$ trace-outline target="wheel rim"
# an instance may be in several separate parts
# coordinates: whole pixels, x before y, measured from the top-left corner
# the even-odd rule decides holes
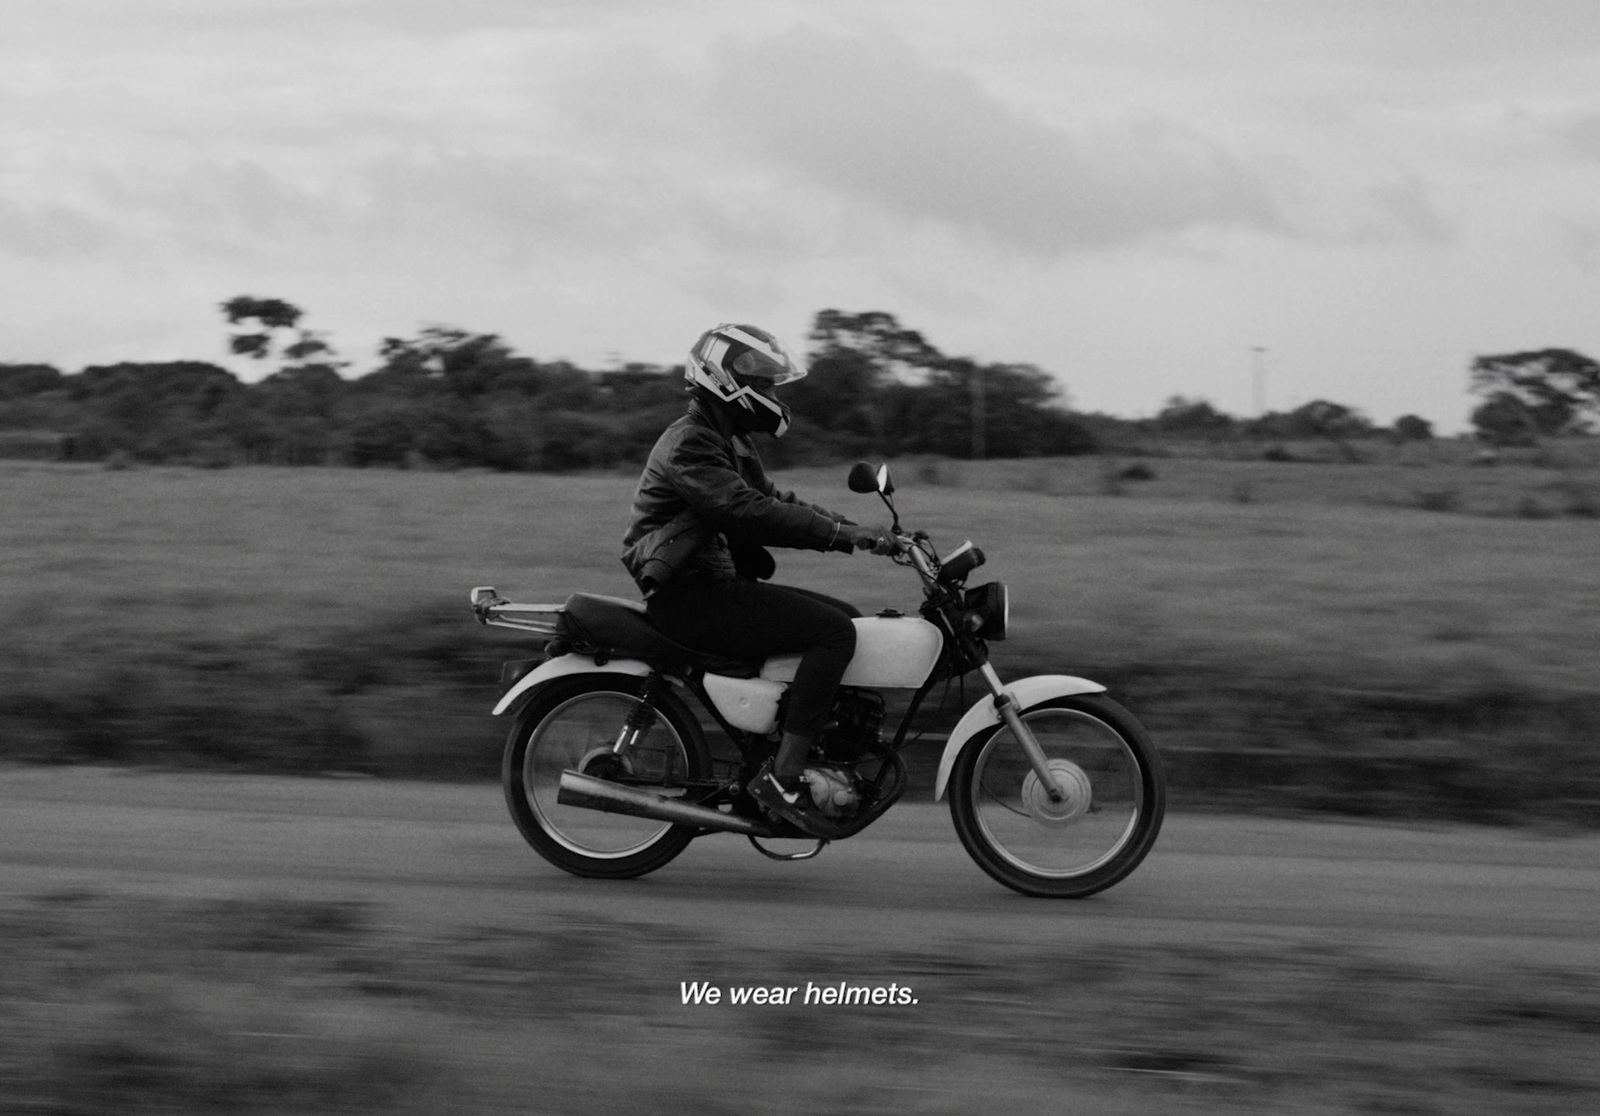
[[[976,825],[995,854],[1016,869],[1036,877],[1064,879],[1090,874],[1113,860],[1132,840],[1144,807],[1144,788],[1137,757],[1119,732],[1100,718],[1075,709],[1042,709],[1023,714],[1025,720],[1038,739],[1050,770],[1065,793],[1063,801],[1053,803],[1015,737],[1003,725],[985,744],[976,761],[969,794]]]
[[[535,727],[524,754],[521,776],[525,796],[536,821],[551,838],[570,851],[593,859],[619,859],[645,850],[666,835],[672,824],[651,819],[558,804],[560,774],[567,769],[580,769],[598,754],[609,753],[629,715],[639,705],[638,698],[623,693],[599,692],[579,695],[561,704]],[[630,783],[648,792],[671,796],[680,792],[688,773],[688,753],[682,738],[659,711],[652,725],[625,754],[633,774]]]

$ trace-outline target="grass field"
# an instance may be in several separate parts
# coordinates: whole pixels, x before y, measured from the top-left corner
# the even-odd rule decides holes
[[[1587,509],[1600,477],[1587,448],[1481,468],[1447,455],[1344,464],[1179,457],[973,463],[912,461],[897,466],[902,516],[949,547],[971,536],[1013,591],[1013,639],[995,649],[1002,673],[1071,672],[1104,681],[1153,728],[1172,769],[1174,805],[1581,822],[1600,822],[1596,679],[1600,674],[1600,522]],[[616,555],[634,477],[306,470],[97,469],[0,462],[0,756],[18,760],[102,760],[477,777],[494,772],[503,726],[487,717],[499,661],[523,654],[513,636],[473,625],[465,601],[472,584],[493,584],[516,599],[558,601],[574,591],[633,593]],[[907,572],[867,556],[783,554],[781,579],[846,595],[865,609],[915,607],[917,586]],[[780,475],[779,483],[865,521],[878,517],[875,500],[845,491],[842,467]],[[1135,461],[1153,478],[1123,477]]]
[[[1316,1113],[1359,1112],[1571,1116],[1595,1111],[1600,1085],[1592,1053],[1599,988],[1592,973],[1424,964],[1340,945],[1076,946],[1040,959],[996,941],[953,941],[945,951],[911,953],[872,943],[850,956],[741,952],[707,932],[642,921],[583,921],[432,936],[388,925],[362,905],[264,899],[199,902],[64,893],[0,913],[0,1111],[181,1116],[191,1113],[835,1113],[896,1112]],[[918,1005],[861,1008],[685,1006],[675,977],[689,973],[723,984],[803,985],[884,974],[915,983]]]

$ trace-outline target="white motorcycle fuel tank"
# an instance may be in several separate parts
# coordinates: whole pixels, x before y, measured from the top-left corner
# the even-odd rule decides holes
[[[935,667],[943,647],[943,635],[935,625],[916,617],[868,617],[855,619],[857,648],[840,684],[875,689],[915,689],[921,686]],[[730,724],[745,731],[767,733],[776,726],[778,700],[794,678],[801,656],[790,654],[767,659],[757,679],[736,679],[708,673],[703,677],[707,693]]]

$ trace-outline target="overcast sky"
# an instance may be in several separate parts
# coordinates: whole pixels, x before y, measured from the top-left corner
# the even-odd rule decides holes
[[[1472,355],[1560,345],[1600,357],[1600,11],[1594,0],[724,0],[0,0],[0,361],[49,361],[66,371],[117,359],[207,359],[256,375],[226,355],[219,301],[241,293],[291,300],[360,372],[373,367],[378,340],[438,323],[502,335],[524,354],[600,367],[631,360],[676,364],[699,331],[721,320],[754,322],[801,341],[817,309],[888,310],[948,354],[1035,364],[1057,375],[1079,408],[1151,415],[1172,395],[1199,396],[1236,415],[1252,412],[1252,349],[1263,348],[1268,406],[1278,410],[1321,397],[1356,406],[1383,423],[1410,411],[1457,430],[1471,406],[1465,374]]]

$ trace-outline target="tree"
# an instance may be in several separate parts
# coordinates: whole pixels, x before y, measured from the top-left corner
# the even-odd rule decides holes
[[[1017,457],[1086,452],[1086,432],[1056,405],[1060,391],[1047,372],[1028,364],[983,364],[967,358],[945,358],[932,373],[928,383],[921,391],[919,428],[932,436],[926,449],[955,456],[986,457]]]
[[[16,399],[56,389],[62,387],[63,377],[59,370],[48,364],[0,364],[0,400]]]
[[[944,356],[916,331],[903,328],[891,313],[872,311],[852,314],[830,308],[817,313],[808,339],[821,343],[821,355],[827,355],[834,351],[852,352],[862,355],[876,364],[880,372],[886,373],[905,368],[923,369],[938,363]]]
[[[1234,431],[1235,421],[1232,417],[1219,411],[1207,400],[1176,395],[1169,398],[1163,408],[1155,417],[1155,424],[1162,432],[1189,436],[1212,437],[1227,435]]]
[[[1326,400],[1313,400],[1288,413],[1272,412],[1249,423],[1248,432],[1257,437],[1297,439],[1325,439],[1331,442],[1346,461],[1356,462],[1362,459],[1350,442],[1354,439],[1373,436],[1375,427],[1366,416],[1356,409]]]
[[[66,378],[54,366],[43,364],[0,364],[0,429],[25,429],[63,431],[73,427],[72,408],[65,391]]]
[[[797,417],[796,431],[838,453],[886,451],[885,432],[889,417],[885,410],[887,386],[903,376],[923,376],[945,358],[916,331],[903,328],[892,314],[880,311],[851,313],[828,308],[816,314],[808,339],[816,344],[809,361],[807,377],[786,388],[784,396]]]
[[[1427,420],[1413,414],[1406,414],[1397,418],[1393,424],[1395,435],[1401,439],[1409,441],[1424,441],[1431,440],[1434,436],[1432,424]]]
[[[256,392],[266,410],[276,415],[331,417],[347,385],[337,372],[325,365],[312,364],[284,368],[265,377],[256,387]]]
[[[643,458],[684,404],[683,369],[636,364],[599,374],[563,361],[542,362],[517,354],[499,336],[433,325],[412,336],[383,340],[378,369],[348,379],[329,341],[305,327],[303,310],[285,300],[242,295],[221,302],[231,352],[264,363],[267,374],[246,385],[227,369],[198,362],[104,365],[66,376],[46,365],[0,365],[0,425],[69,435],[77,455],[89,459],[117,452],[150,462],[473,466],[520,470],[606,467]],[[774,448],[774,456],[789,461],[836,459],[856,452],[1015,456],[1093,451],[1096,437],[1083,418],[1068,411],[1056,381],[1038,367],[948,357],[889,313],[824,310],[814,320],[812,373],[784,393],[797,414],[792,436]]]
[[[205,362],[177,361],[158,363],[124,363],[89,367],[65,380],[67,397],[80,408],[80,453],[93,459],[120,449],[151,462],[191,457],[199,447],[216,439],[227,420],[229,407],[245,389],[230,371]]]
[[[495,334],[475,334],[452,326],[429,326],[412,338],[385,337],[378,350],[384,364],[363,379],[365,388],[399,388],[411,392],[441,389],[462,398],[503,389],[534,395],[546,385],[536,362],[518,355]]]
[[[1096,442],[1086,425],[1066,410],[1059,386],[1047,372],[1028,364],[984,364],[966,357],[947,357],[916,331],[903,327],[893,315],[880,311],[852,313],[831,309],[818,312],[809,339],[821,344],[812,357],[809,376],[788,388],[785,396],[803,423],[796,423],[796,432],[811,436],[835,452],[930,453],[976,458],[1093,452]]]
[[[1351,438],[1369,434],[1373,431],[1372,423],[1359,411],[1345,405],[1325,400],[1314,400],[1295,409],[1288,416],[1292,429],[1301,436],[1326,438],[1336,442],[1343,442]]]
[[[1536,446],[1541,430],[1532,412],[1521,399],[1509,392],[1502,391],[1493,393],[1471,413],[1470,420],[1479,437],[1496,446]]]
[[[219,304],[229,325],[246,327],[228,338],[231,351],[259,361],[278,359],[280,366],[251,389],[247,405],[231,407],[225,419],[225,433],[250,460],[280,464],[330,464],[343,456],[342,416],[338,412],[346,390],[340,371],[348,366],[322,334],[299,326],[304,312],[285,300],[241,295]]]
[[[229,351],[263,361],[272,355],[273,343],[279,331],[293,331],[293,339],[280,344],[278,357],[291,365],[300,367],[319,366],[337,371],[348,363],[339,361],[333,347],[322,334],[296,326],[303,314],[299,308],[283,300],[242,295],[223,302],[220,306],[229,325],[255,322],[254,330],[229,335]]]
[[[686,400],[686,387],[683,367],[667,368],[641,363],[629,363],[621,368],[600,373],[596,378],[600,409],[621,419],[621,431],[612,435],[613,445],[621,460],[632,461],[644,460],[664,429],[684,412]],[[798,387],[807,382],[803,380],[791,386]]]
[[[1600,364],[1576,351],[1565,349],[1549,349],[1476,357],[1471,367],[1471,390],[1485,397],[1485,403],[1474,412],[1473,422],[1480,432],[1492,439],[1510,436],[1525,437],[1529,431],[1546,436],[1589,432],[1600,413]],[[1526,418],[1516,415],[1519,406]]]

